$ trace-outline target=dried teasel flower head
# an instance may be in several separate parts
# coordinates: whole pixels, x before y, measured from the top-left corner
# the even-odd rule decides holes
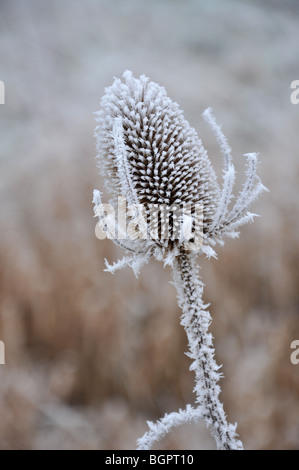
[[[134,254],[106,268],[111,272],[129,264],[137,275],[141,266],[153,256],[173,266],[173,280],[178,294],[178,302],[182,310],[181,323],[184,327],[188,338],[189,348],[188,355],[193,362],[190,369],[195,371],[195,382],[196,406],[187,405],[186,409],[166,415],[156,423],[149,423],[149,430],[138,442],[138,449],[148,449],[172,429],[183,423],[203,418],[215,438],[218,449],[242,449],[243,445],[236,434],[236,425],[229,424],[219,397],[220,389],[218,382],[221,377],[218,366],[215,361],[211,335],[208,331],[211,317],[202,299],[203,287],[195,258],[190,250],[190,242],[195,253],[203,253],[208,257],[217,255],[212,247],[217,243],[223,243],[223,236],[235,237],[237,228],[253,219],[254,215],[248,211],[248,207],[265,188],[256,173],[257,165],[257,153],[246,154],[247,162],[246,181],[231,207],[235,177],[235,171],[228,143],[209,108],[203,114],[204,119],[208,122],[221,148],[224,164],[223,183],[221,188],[206,152],[194,129],[190,127],[178,105],[167,96],[165,89],[154,83],[144,76],[137,79],[128,71],[123,76],[124,80],[115,79],[111,87],[107,88],[98,115],[96,133],[99,163],[108,190],[113,195],[110,203],[118,213],[122,212],[119,202],[120,195],[130,207],[130,229],[119,228],[118,235],[110,239]],[[95,212],[103,229],[113,235],[108,223],[111,218],[103,215],[100,191],[94,191]],[[156,217],[153,224],[151,217],[161,206],[170,210],[168,238],[163,230],[167,216]],[[198,226],[201,226],[201,243],[192,244],[192,236],[196,239]],[[141,236],[135,236],[134,227]],[[197,212],[198,205],[202,211]]]
[[[233,208],[229,211],[235,177],[235,172],[227,141],[215,121],[210,108],[204,112],[204,116],[214,132],[223,152],[224,162],[224,178],[222,191],[219,186],[216,175],[206,151],[196,132],[185,119],[179,105],[169,98],[164,88],[153,82],[143,75],[136,79],[129,70],[123,74],[123,80],[115,79],[112,85],[107,88],[101,102],[101,108],[97,115],[98,125],[96,129],[97,146],[100,171],[104,177],[107,190],[112,194],[111,204],[116,208],[118,196],[124,196],[129,204],[135,206],[141,232],[146,230],[149,215],[162,206],[170,208],[171,236],[166,238],[158,218],[154,218],[155,237],[130,238],[121,242],[115,237],[114,241],[135,254],[134,261],[127,260],[127,264],[137,266],[139,260],[141,264],[153,256],[171,263],[180,250],[187,248],[185,236],[177,237],[174,228],[183,222],[172,207],[183,208],[188,206],[189,211],[185,219],[194,228],[201,228],[201,241],[197,251],[205,253],[208,257],[216,255],[211,246],[218,242],[222,243],[223,236],[237,236],[235,228],[253,219],[254,214],[247,212],[247,207],[264,188],[256,174],[257,154],[247,154],[248,164],[247,180]],[[96,207],[101,203],[100,193],[95,191],[94,200]],[[118,266],[110,267],[112,271],[126,264],[121,262]],[[195,211],[200,206],[201,211]]]

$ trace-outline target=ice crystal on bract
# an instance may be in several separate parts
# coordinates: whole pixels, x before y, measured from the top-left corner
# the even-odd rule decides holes
[[[212,319],[202,300],[203,284],[199,276],[196,255],[203,253],[208,257],[215,256],[214,246],[218,243],[223,244],[223,237],[238,237],[237,229],[242,225],[253,220],[254,215],[247,209],[265,188],[256,173],[258,160],[257,153],[246,153],[247,165],[246,180],[231,208],[236,174],[229,146],[209,107],[202,115],[211,128],[220,146],[223,157],[223,183],[221,189],[209,158],[196,132],[185,119],[178,105],[167,96],[165,89],[144,76],[135,79],[130,71],[123,74],[124,81],[115,78],[113,85],[106,89],[97,118],[96,138],[100,171],[104,177],[106,187],[112,197],[110,203],[118,211],[118,199],[121,195],[136,212],[135,217],[142,232],[147,234],[147,222],[153,207],[191,207],[190,215],[183,216],[183,220],[190,227],[201,221],[202,242],[196,251],[188,251],[188,237],[184,234],[179,238],[164,238],[159,228],[157,237],[128,237],[120,240],[116,235],[112,240],[132,254],[113,265],[105,264],[111,273],[129,264],[137,275],[140,269],[152,256],[173,267],[173,277],[178,296],[178,302],[183,312],[181,322],[186,332],[189,344],[188,356],[193,360],[190,369],[195,372],[196,408],[189,405],[184,410],[166,415],[156,423],[149,423],[150,430],[138,441],[140,449],[147,449],[172,429],[180,424],[203,418],[216,440],[218,449],[242,449],[242,444],[235,432],[236,426],[229,424],[219,398],[220,390],[218,382],[221,377],[218,366],[215,361],[211,334],[207,332]],[[103,226],[101,192],[94,191],[95,212]],[[171,222],[174,227],[182,222],[173,212]],[[193,209],[199,205],[202,209],[201,215]]]

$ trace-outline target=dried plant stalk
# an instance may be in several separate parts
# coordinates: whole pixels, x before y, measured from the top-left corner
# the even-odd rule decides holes
[[[187,335],[189,346],[189,350],[188,355],[193,361],[190,369],[194,371],[196,384],[194,389],[196,396],[196,401],[201,412],[217,443],[218,449],[229,450],[235,450],[242,449],[242,443],[237,439],[235,431],[237,427],[228,423],[225,415],[222,404],[219,399],[220,389],[218,383],[221,376],[219,372],[220,367],[216,363],[214,356],[214,351],[212,337],[208,330],[212,320],[206,305],[202,302],[203,284],[200,279],[198,271],[198,267],[192,255],[182,252],[176,259],[173,267],[174,281],[178,294],[178,301],[183,313],[181,319],[181,323],[185,330]]]

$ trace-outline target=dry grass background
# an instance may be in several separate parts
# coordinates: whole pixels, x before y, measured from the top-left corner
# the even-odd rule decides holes
[[[248,449],[299,449],[299,367],[290,363],[290,342],[299,338],[299,206],[298,202],[299,158],[298,133],[299,107],[290,104],[290,82],[298,78],[298,1],[214,1],[145,0],[68,0],[36,1],[0,0],[0,78],[6,83],[6,104],[0,107],[0,195],[1,199],[0,284],[0,338],[6,344],[6,366],[0,366],[0,449],[131,449],[146,429],[146,419],[155,419],[192,401],[193,374],[189,372],[184,332],[180,326],[174,288],[169,283],[172,274],[156,262],[149,263],[137,281],[128,269],[113,276],[103,272],[103,258],[116,259],[120,254],[110,241],[99,242],[94,235],[95,221],[92,216],[92,190],[102,186],[94,161],[93,116],[105,87],[127,67],[137,74],[144,73],[165,86],[170,96],[180,103],[188,120],[196,127],[220,174],[221,159],[213,138],[199,115],[211,104],[232,146],[240,178],[243,170],[242,153],[259,150],[263,159],[259,169],[263,182],[272,190],[253,207],[262,217],[243,229],[240,240],[228,242],[219,252],[219,261],[202,261],[206,300],[210,302],[218,363],[224,363],[223,398],[230,421],[238,421],[240,435]],[[176,449],[214,448],[204,427],[184,426],[163,441],[160,447]]]

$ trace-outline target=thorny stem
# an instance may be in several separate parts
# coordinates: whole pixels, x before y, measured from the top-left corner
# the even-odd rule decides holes
[[[242,450],[243,446],[235,433],[236,425],[228,424],[222,403],[219,399],[220,389],[218,382],[221,377],[218,366],[214,358],[214,350],[212,340],[212,336],[208,331],[211,321],[211,317],[202,300],[203,284],[200,279],[197,265],[192,254],[182,251],[175,259],[173,271],[174,283],[178,293],[179,304],[182,309],[181,324],[183,325],[187,335],[189,346],[188,356],[193,360],[190,370],[194,370],[195,374],[195,385],[196,401],[205,419],[207,425],[215,439],[219,450]]]

